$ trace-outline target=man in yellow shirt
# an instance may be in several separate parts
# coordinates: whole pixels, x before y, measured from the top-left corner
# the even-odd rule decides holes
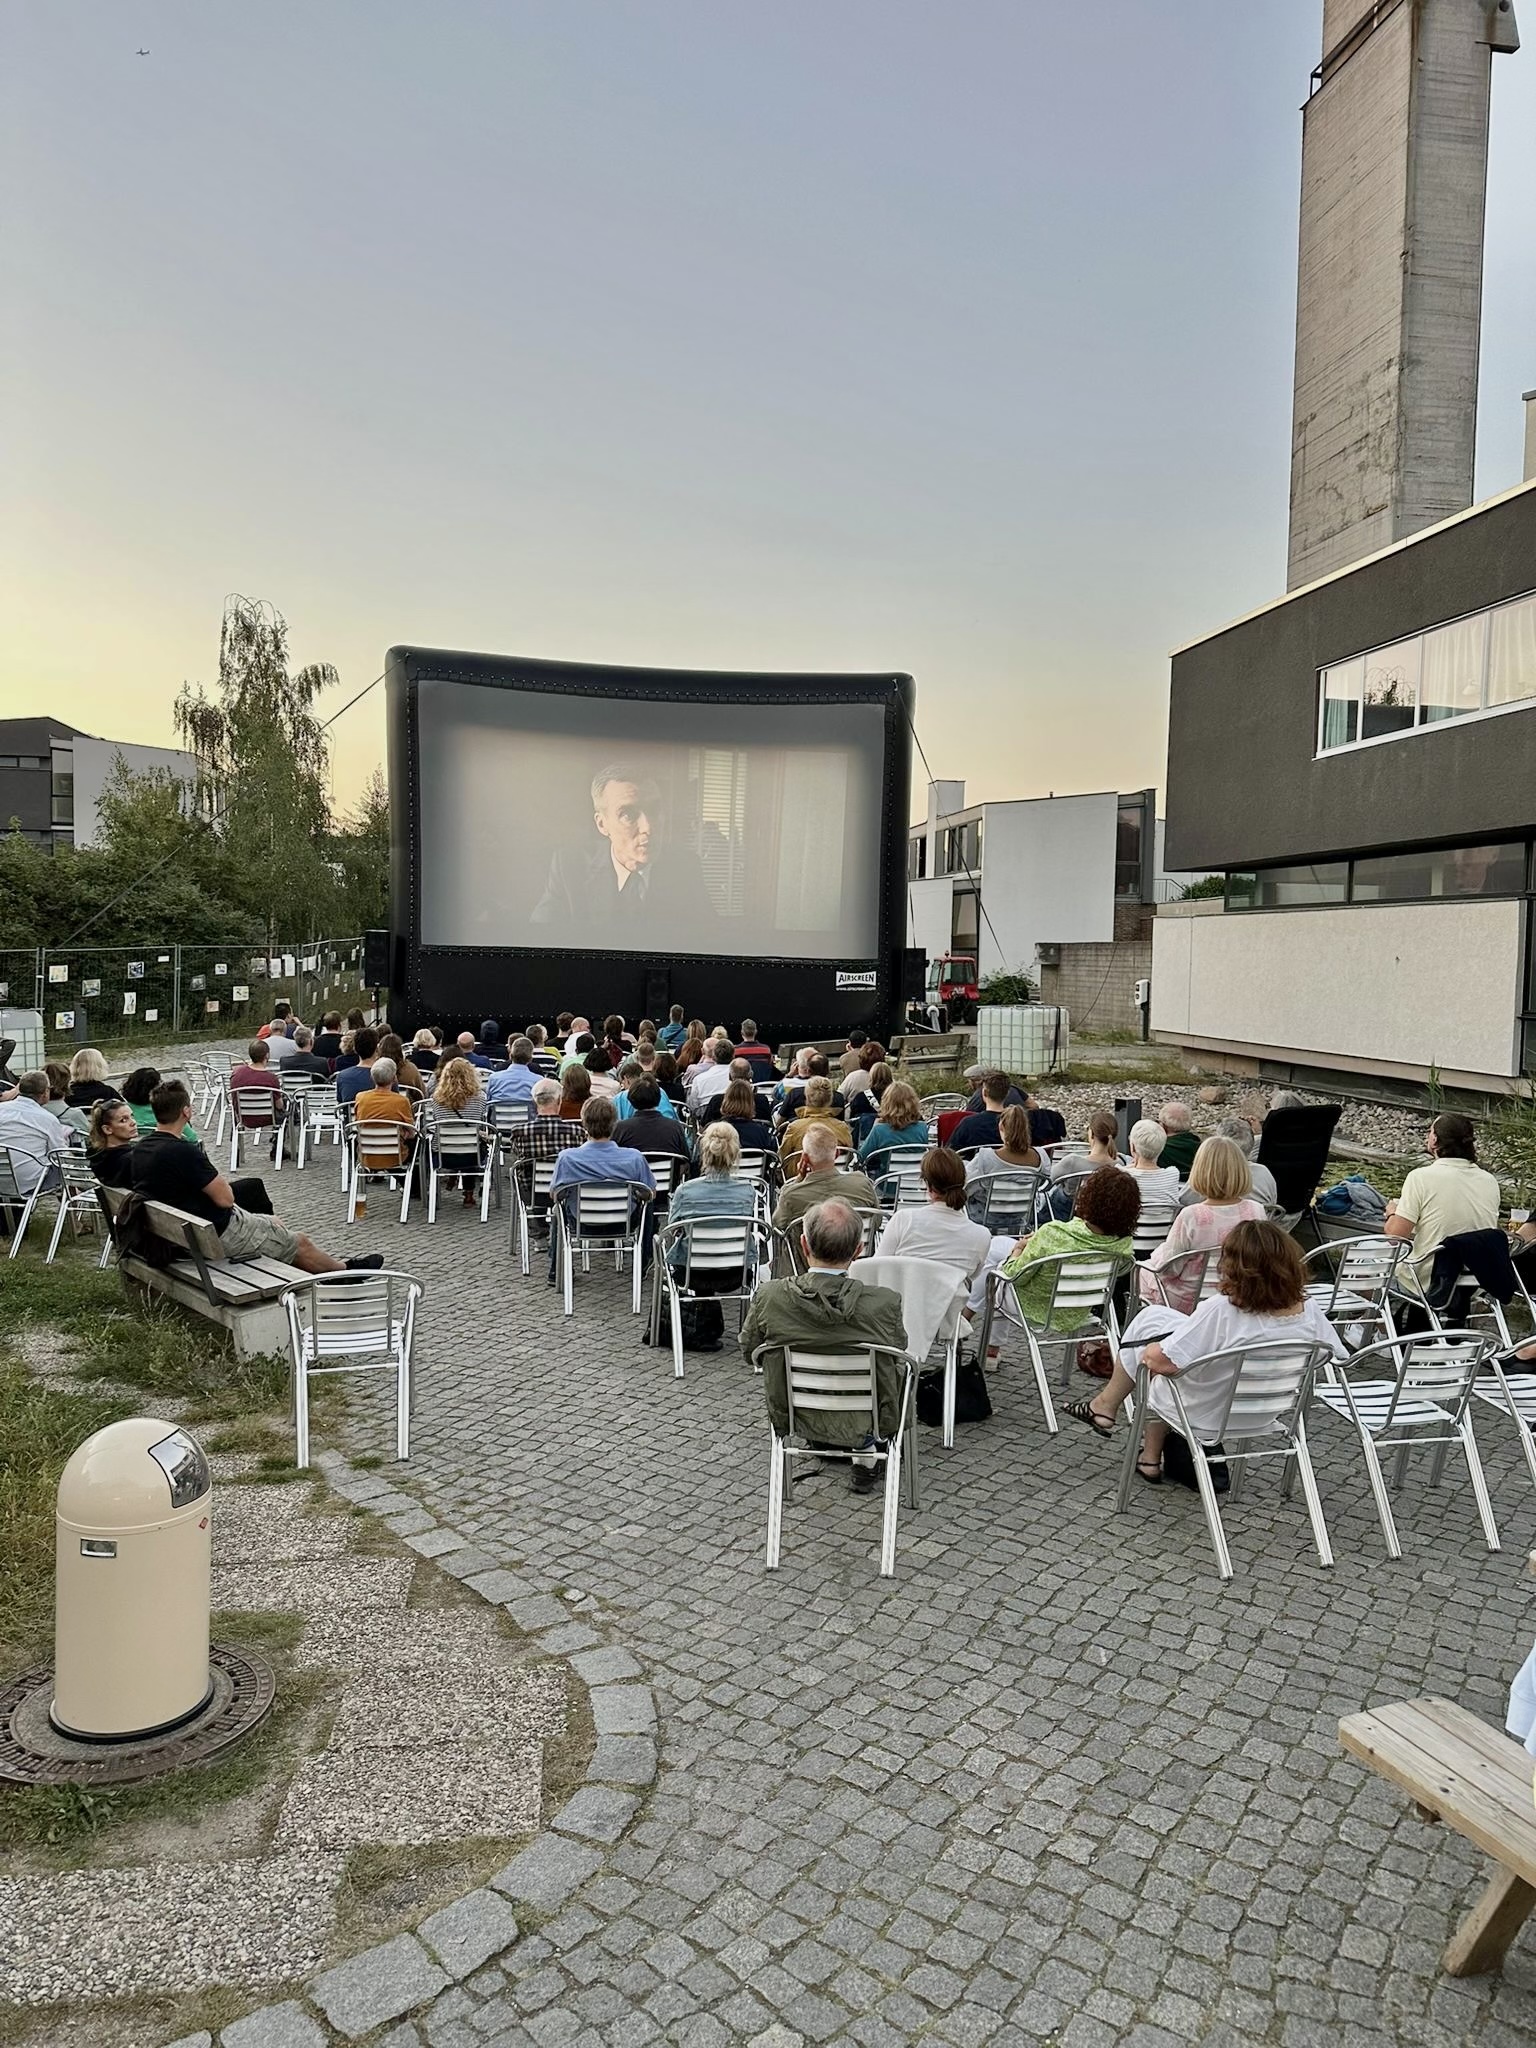
[[[1496,1177],[1476,1164],[1474,1125],[1467,1117],[1447,1112],[1434,1119],[1425,1144],[1432,1164],[1412,1170],[1406,1177],[1400,1198],[1388,1204],[1384,1233],[1395,1239],[1411,1239],[1413,1247],[1410,1263],[1421,1285],[1428,1286],[1435,1251],[1448,1236],[1498,1227],[1501,1193]]]

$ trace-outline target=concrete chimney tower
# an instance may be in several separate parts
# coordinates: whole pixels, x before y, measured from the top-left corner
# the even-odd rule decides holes
[[[1512,0],[1323,0],[1323,52],[1304,111],[1288,582],[1292,589],[1465,508],[1472,502],[1491,54],[1519,48]]]

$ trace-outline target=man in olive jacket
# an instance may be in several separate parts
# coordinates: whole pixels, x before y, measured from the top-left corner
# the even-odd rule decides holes
[[[803,1220],[803,1248],[809,1270],[792,1278],[768,1282],[754,1296],[741,1330],[740,1345],[749,1361],[760,1346],[771,1346],[762,1359],[766,1401],[773,1426],[780,1435],[789,1431],[789,1414],[784,1347],[826,1354],[876,1344],[904,1354],[906,1343],[900,1296],[888,1288],[864,1285],[847,1272],[862,1244],[862,1222],[848,1203],[834,1197],[809,1210]],[[868,1458],[855,1457],[852,1475],[853,1491],[870,1492],[875,1480],[874,1443],[861,1413],[818,1412],[814,1416],[815,1435],[806,1441],[840,1449],[869,1450]],[[883,1356],[877,1361],[878,1437],[888,1441],[899,1425],[904,1371],[900,1358]]]

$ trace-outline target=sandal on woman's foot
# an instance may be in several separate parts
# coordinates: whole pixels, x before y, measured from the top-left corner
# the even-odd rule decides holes
[[[1110,1437],[1114,1430],[1113,1421],[1098,1414],[1087,1399],[1066,1403],[1062,1411],[1072,1418],[1087,1424],[1100,1437]]]
[[[1163,1479],[1160,1458],[1156,1463],[1138,1461],[1135,1469],[1138,1477],[1150,1485],[1162,1485]]]

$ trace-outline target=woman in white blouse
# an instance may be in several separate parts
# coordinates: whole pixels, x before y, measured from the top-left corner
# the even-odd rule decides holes
[[[985,1226],[971,1221],[965,1214],[966,1168],[959,1155],[949,1148],[932,1148],[923,1155],[921,1173],[927,1192],[926,1203],[899,1208],[884,1225],[876,1246],[877,1255],[928,1258],[948,1264],[963,1273],[968,1283],[975,1280],[991,1247],[992,1236]]]

